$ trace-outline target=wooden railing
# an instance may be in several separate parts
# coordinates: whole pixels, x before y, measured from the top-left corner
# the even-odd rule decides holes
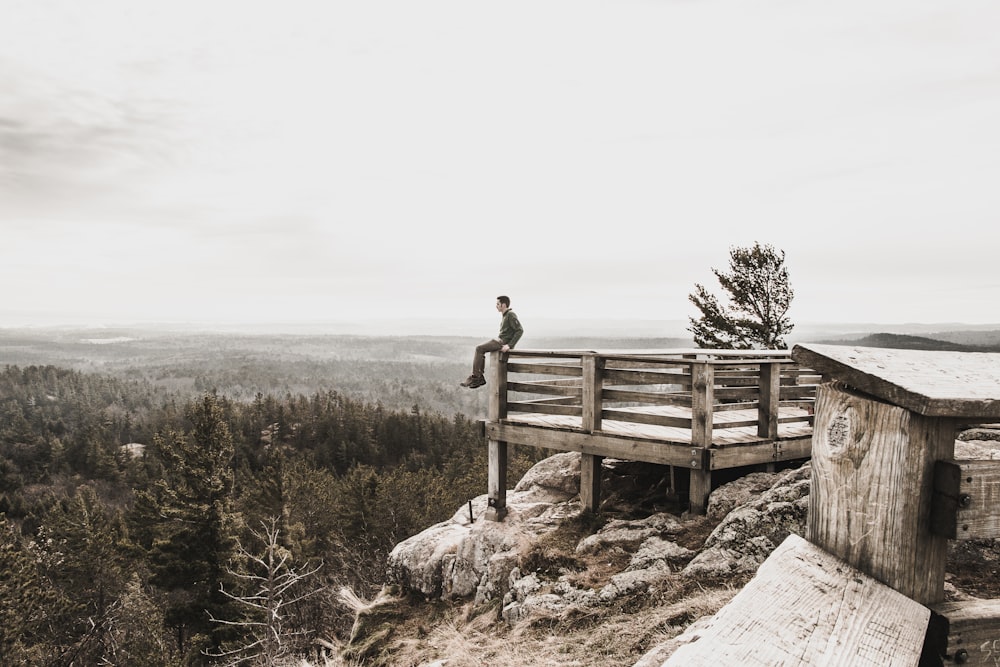
[[[494,392],[491,419],[504,419],[516,412],[579,418],[579,425],[585,432],[600,432],[605,420],[691,430],[690,443],[702,447],[711,446],[714,431],[755,426],[758,437],[776,439],[779,424],[799,422],[811,423],[817,375],[796,365],[785,351],[729,351],[681,350],[661,352],[513,351],[496,359]],[[799,408],[798,414],[781,415],[782,408]],[[754,411],[752,418],[745,411]]]
[[[601,457],[612,457],[671,466],[671,478],[678,467],[686,469],[679,482],[686,485],[690,511],[703,514],[712,485],[712,470],[774,464],[809,457],[817,374],[796,364],[785,351],[733,351],[684,349],[648,351],[565,351],[520,350],[491,354],[489,385],[491,389],[488,419],[485,424],[490,450],[489,494],[493,517],[502,518],[505,511],[505,453],[508,442],[581,453],[581,503],[595,511],[600,503],[599,482]]]

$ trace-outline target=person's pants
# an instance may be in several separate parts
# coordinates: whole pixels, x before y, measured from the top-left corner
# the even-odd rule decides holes
[[[485,342],[477,346],[475,350],[473,362],[473,375],[477,377],[483,377],[485,368],[485,355],[490,352],[502,350],[503,344],[494,339]]]

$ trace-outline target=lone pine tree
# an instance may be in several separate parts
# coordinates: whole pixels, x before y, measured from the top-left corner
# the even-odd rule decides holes
[[[794,328],[786,313],[794,296],[785,262],[785,252],[756,242],[751,248],[731,247],[728,272],[712,269],[726,295],[726,304],[700,284],[695,283],[695,291],[688,299],[700,310],[700,317],[690,317],[690,328],[698,347],[716,349],[783,349],[787,347],[784,338]]]

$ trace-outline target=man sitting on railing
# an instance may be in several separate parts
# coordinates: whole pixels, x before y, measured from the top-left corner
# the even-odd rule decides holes
[[[501,313],[502,319],[498,336],[477,346],[474,354],[472,374],[460,385],[464,387],[476,388],[486,384],[484,374],[486,353],[497,351],[506,352],[514,347],[523,334],[523,328],[517,316],[510,308],[510,300],[508,296],[502,295],[497,297],[496,304],[497,311]]]

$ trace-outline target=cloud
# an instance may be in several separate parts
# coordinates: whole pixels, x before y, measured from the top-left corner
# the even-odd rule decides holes
[[[971,292],[982,283],[997,236],[1000,87],[994,4],[980,0],[960,7],[933,1],[840,4],[603,2],[597,0],[507,3],[502,10],[460,0],[262,3],[181,1],[156,3],[0,0],[0,61],[0,221],[8,244],[0,279],[17,285],[46,272],[18,301],[112,312],[118,307],[209,317],[275,302],[266,312],[412,313],[469,311],[507,291],[528,309],[567,316],[598,307],[611,316],[683,316],[692,284],[712,282],[710,268],[726,264],[728,248],[761,240],[786,250],[801,313],[847,315],[878,308],[894,317],[935,319],[954,303],[937,289]]]

